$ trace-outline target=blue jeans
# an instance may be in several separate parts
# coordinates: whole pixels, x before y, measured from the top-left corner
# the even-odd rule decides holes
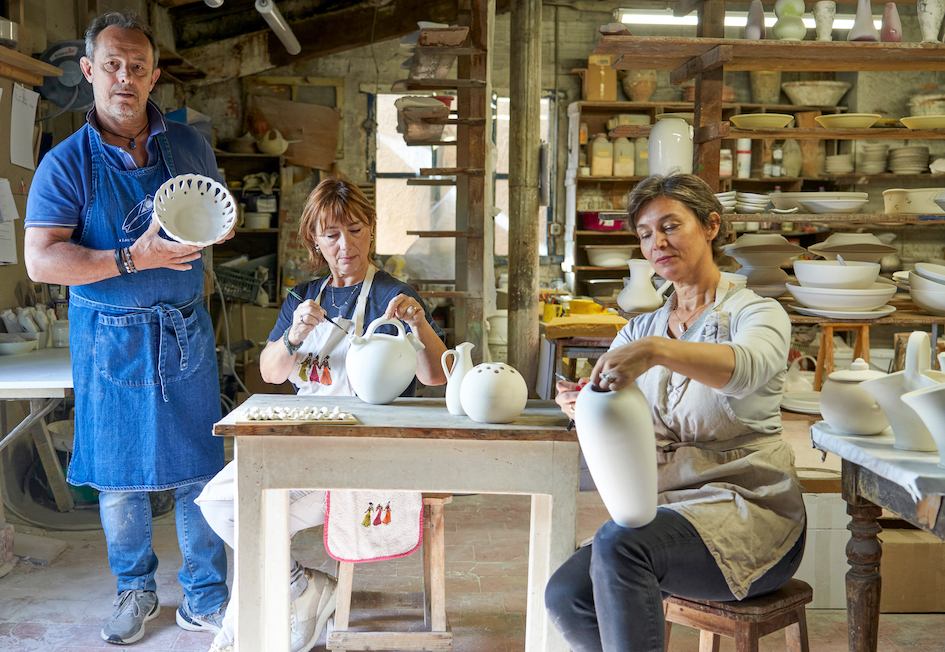
[[[716,562],[693,526],[682,516],[668,508],[659,508],[655,520],[640,528],[624,528],[609,520],[599,529],[591,546],[581,548],[552,575],[545,592],[545,604],[553,623],[574,652],[663,652],[665,645],[665,628],[662,599],[669,594],[704,600],[728,601],[735,600]],[[792,549],[773,567],[751,585],[748,597],[765,594],[778,589],[791,579],[801,561],[805,538],[803,534]]]
[[[224,543],[208,525],[194,499],[201,493],[206,481],[177,487],[175,491],[175,517],[179,544],[184,563],[177,576],[191,610],[199,615],[215,612],[225,603],[228,595],[226,580],[227,567]],[[148,492],[100,492],[99,497],[101,519],[106,538],[110,569],[117,578],[117,593],[130,589],[135,590],[156,591],[155,573],[158,566],[158,560],[152,548],[152,516]]]

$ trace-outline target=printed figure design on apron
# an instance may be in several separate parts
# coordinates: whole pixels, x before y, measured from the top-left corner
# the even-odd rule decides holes
[[[146,229],[150,221],[154,210],[153,195],[149,193],[144,199],[139,202],[128,212],[122,225],[122,231],[127,234],[131,234],[139,230],[143,225]]]

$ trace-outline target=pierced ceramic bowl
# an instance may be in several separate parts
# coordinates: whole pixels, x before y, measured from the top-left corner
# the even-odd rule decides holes
[[[186,174],[173,177],[160,186],[154,198],[154,214],[168,236],[181,243],[202,247],[208,246],[222,239],[232,230],[237,220],[237,203],[227,188],[213,179],[201,175]]]

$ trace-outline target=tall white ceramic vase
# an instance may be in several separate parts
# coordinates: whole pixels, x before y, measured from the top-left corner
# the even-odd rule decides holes
[[[469,342],[463,342],[454,349],[450,349],[444,352],[441,357],[441,364],[447,377],[446,396],[446,405],[449,412],[454,415],[465,415],[461,400],[461,388],[464,377],[473,367],[471,352],[475,345]],[[446,364],[449,357],[453,358],[452,369]]]
[[[858,5],[853,27],[848,31],[847,41],[859,41],[880,42],[880,35],[873,22],[873,17],[871,11],[871,4],[870,0],[858,0]]]
[[[832,0],[820,0],[814,4],[813,15],[815,20],[816,40],[827,42],[832,41],[832,27],[835,19],[836,9],[836,3]]]
[[[917,15],[923,42],[935,43],[939,42],[939,36],[945,12],[945,0],[918,0],[917,5]]]
[[[640,527],[647,524],[655,517],[657,508],[657,472],[655,438],[650,408],[639,388],[634,383],[616,392],[602,390],[589,383],[581,390],[575,405],[575,423],[582,452],[599,493],[612,519],[623,527]]]
[[[693,164],[693,127],[685,120],[681,118],[670,117],[661,119],[652,126],[648,140],[649,174],[669,175],[679,173],[691,173]]]

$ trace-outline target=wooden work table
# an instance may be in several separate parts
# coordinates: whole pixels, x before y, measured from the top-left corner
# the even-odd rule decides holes
[[[526,616],[526,651],[566,652],[567,646],[550,622],[544,608],[543,591],[549,577],[575,550],[576,503],[579,474],[579,455],[576,434],[567,430],[568,419],[552,401],[530,401],[522,414],[511,424],[483,424],[447,412],[444,399],[398,399],[389,405],[370,405],[355,397],[315,397],[257,394],[214,426],[214,434],[234,436],[237,491],[236,535],[237,541],[236,576],[239,580],[237,650],[289,650],[289,602],[286,569],[289,564],[288,489],[303,489],[417,491],[433,493],[497,493],[530,495],[532,499]],[[317,422],[240,421],[245,408],[314,406],[339,407],[357,417],[358,425]]]

